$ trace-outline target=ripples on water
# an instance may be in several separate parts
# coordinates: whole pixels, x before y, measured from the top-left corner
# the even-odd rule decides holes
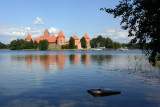
[[[19,107],[23,106],[27,107],[31,106],[35,107],[44,106],[52,107],[56,106],[61,107],[90,106],[88,107],[96,106],[94,107],[101,106],[142,106],[160,106],[160,67],[152,67],[148,62],[145,56],[139,51],[20,51],[0,50],[0,106],[6,107],[11,106]],[[99,88],[102,86],[108,89],[120,90],[123,94],[118,95],[96,98],[94,98],[85,91],[88,89],[95,88]]]

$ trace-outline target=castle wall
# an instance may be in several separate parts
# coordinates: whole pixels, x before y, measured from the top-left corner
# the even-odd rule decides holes
[[[61,46],[62,45],[57,45],[56,43],[50,43],[49,46],[49,48],[59,48],[60,50]]]
[[[75,40],[75,44],[79,50],[79,40]]]

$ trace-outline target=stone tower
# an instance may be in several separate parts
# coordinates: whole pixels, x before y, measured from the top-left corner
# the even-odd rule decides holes
[[[91,48],[90,45],[90,39],[88,35],[87,34],[86,32],[84,36],[84,37],[87,43],[86,42],[87,46],[87,49]]]
[[[44,38],[49,38],[50,34],[48,30],[46,29],[44,33]]]
[[[65,45],[65,37],[62,31],[61,29],[57,37],[57,44],[60,45]]]

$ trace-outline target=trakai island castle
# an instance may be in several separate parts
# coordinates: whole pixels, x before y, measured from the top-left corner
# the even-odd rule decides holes
[[[40,36],[39,38],[35,38],[34,37],[33,42],[36,41],[37,41],[39,44],[40,40],[44,40],[44,39],[48,40],[49,44],[49,48],[60,48],[62,44],[63,45],[69,44],[69,41],[65,41],[65,37],[61,29],[60,32],[59,31],[57,38],[55,35],[51,35],[50,37],[50,32],[46,29],[44,32],[44,36]],[[76,45],[78,49],[81,49],[81,43],[77,36],[75,34],[73,37],[75,41],[75,45]],[[84,37],[86,41],[87,47],[89,50],[90,46],[90,39],[88,35],[87,36],[87,32],[84,36]],[[26,41],[30,41],[32,39],[30,35],[31,34],[28,34],[25,39]]]

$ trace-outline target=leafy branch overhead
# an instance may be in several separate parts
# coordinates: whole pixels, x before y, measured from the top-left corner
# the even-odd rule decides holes
[[[154,66],[156,63],[156,58],[160,53],[160,25],[159,27],[160,21],[160,0],[121,0],[117,6],[113,9],[107,8],[102,8],[99,10],[105,11],[110,14],[114,14],[114,18],[119,17],[121,17],[121,21],[120,24],[122,25],[122,29],[127,30],[128,30],[128,36],[132,36],[134,38],[129,42],[132,43],[137,43],[141,46],[140,47],[146,55],[149,55],[149,60]]]

